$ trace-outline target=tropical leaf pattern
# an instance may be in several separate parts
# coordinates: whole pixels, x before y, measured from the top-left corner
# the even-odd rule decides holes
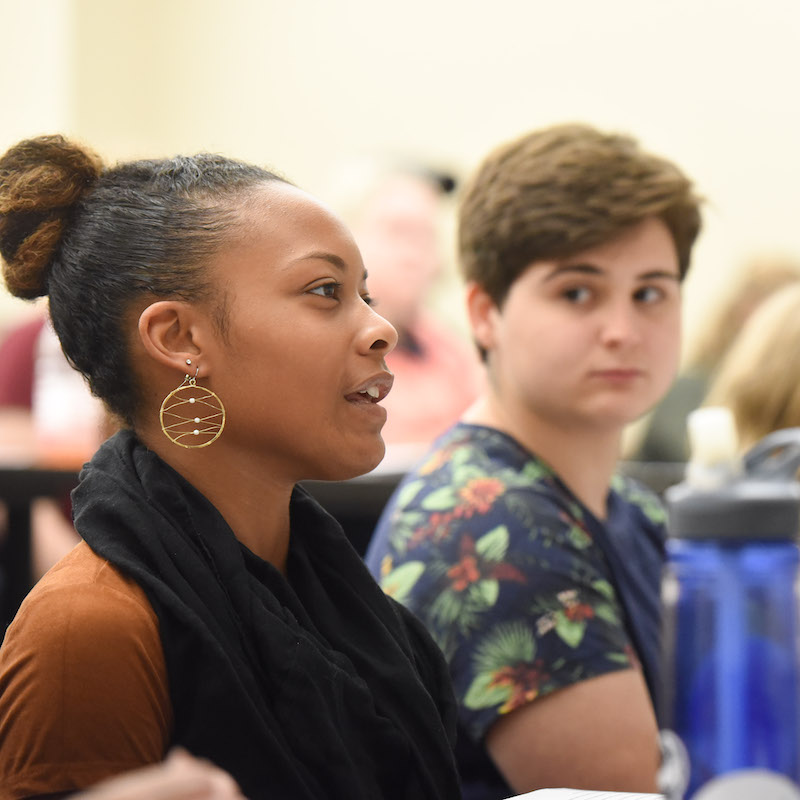
[[[546,464],[503,433],[487,427],[459,424],[442,437],[417,469],[408,474],[383,513],[367,555],[367,563],[387,593],[406,605],[426,624],[448,660],[465,728],[478,742],[496,718],[557,689],[591,677],[638,664],[613,575],[597,539],[619,530],[622,544],[648,526],[661,526],[665,516],[657,498],[627,478],[615,477],[609,496],[609,520],[603,525],[577,499]]]

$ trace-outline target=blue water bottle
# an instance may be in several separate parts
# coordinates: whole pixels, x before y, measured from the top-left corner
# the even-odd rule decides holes
[[[658,705],[664,760],[660,777],[662,791],[669,800],[798,800],[800,796],[800,618],[798,601],[800,502],[800,485],[795,478],[800,461],[800,427],[774,432],[759,443],[742,459],[693,459],[685,481],[666,490],[669,518],[668,561],[662,588],[664,624],[661,696]],[[696,425],[707,431],[715,427],[709,414],[725,411],[703,409],[706,420],[695,418]]]

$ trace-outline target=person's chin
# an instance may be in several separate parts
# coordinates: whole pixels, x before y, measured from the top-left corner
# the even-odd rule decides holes
[[[367,451],[365,451],[363,459],[359,465],[355,467],[355,474],[351,477],[356,477],[372,471],[381,463],[384,458],[386,450],[386,446],[382,437],[378,434],[376,443]]]
[[[383,460],[386,448],[383,439],[378,434],[375,441],[368,446],[360,447],[343,448],[339,455],[339,459],[326,470],[326,476],[320,479],[338,481],[352,479],[368,473],[375,469]]]
[[[585,416],[587,422],[594,427],[599,427],[612,429],[621,429],[634,422],[646,414],[648,409],[639,403],[621,403],[615,402],[598,404],[591,408]]]

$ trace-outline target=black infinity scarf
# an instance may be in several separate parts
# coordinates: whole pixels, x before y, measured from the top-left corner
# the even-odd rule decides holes
[[[339,526],[302,488],[295,488],[290,505],[291,539],[286,577],[240,544],[220,514],[196,489],[125,430],[106,442],[83,471],[73,498],[76,529],[95,552],[138,581],[158,616],[175,722],[173,741],[229,770],[250,800],[345,798],[356,800],[459,798],[460,792],[452,751],[455,727],[455,703],[442,656],[415,618],[381,592]]]

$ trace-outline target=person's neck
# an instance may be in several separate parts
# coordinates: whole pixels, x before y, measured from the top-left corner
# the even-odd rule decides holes
[[[591,427],[557,426],[550,422],[546,422],[529,412],[509,408],[489,392],[480,397],[462,416],[463,422],[485,425],[507,433],[551,467],[579,500],[600,520],[606,517],[609,485],[619,458],[622,430]]]
[[[263,560],[267,561],[285,574],[290,532],[289,507],[293,484],[286,482],[277,482],[262,465],[249,464],[238,454],[231,458],[222,442],[203,449],[184,450],[156,437],[142,437],[144,442],[208,499],[221,514],[232,530],[237,539]]]

